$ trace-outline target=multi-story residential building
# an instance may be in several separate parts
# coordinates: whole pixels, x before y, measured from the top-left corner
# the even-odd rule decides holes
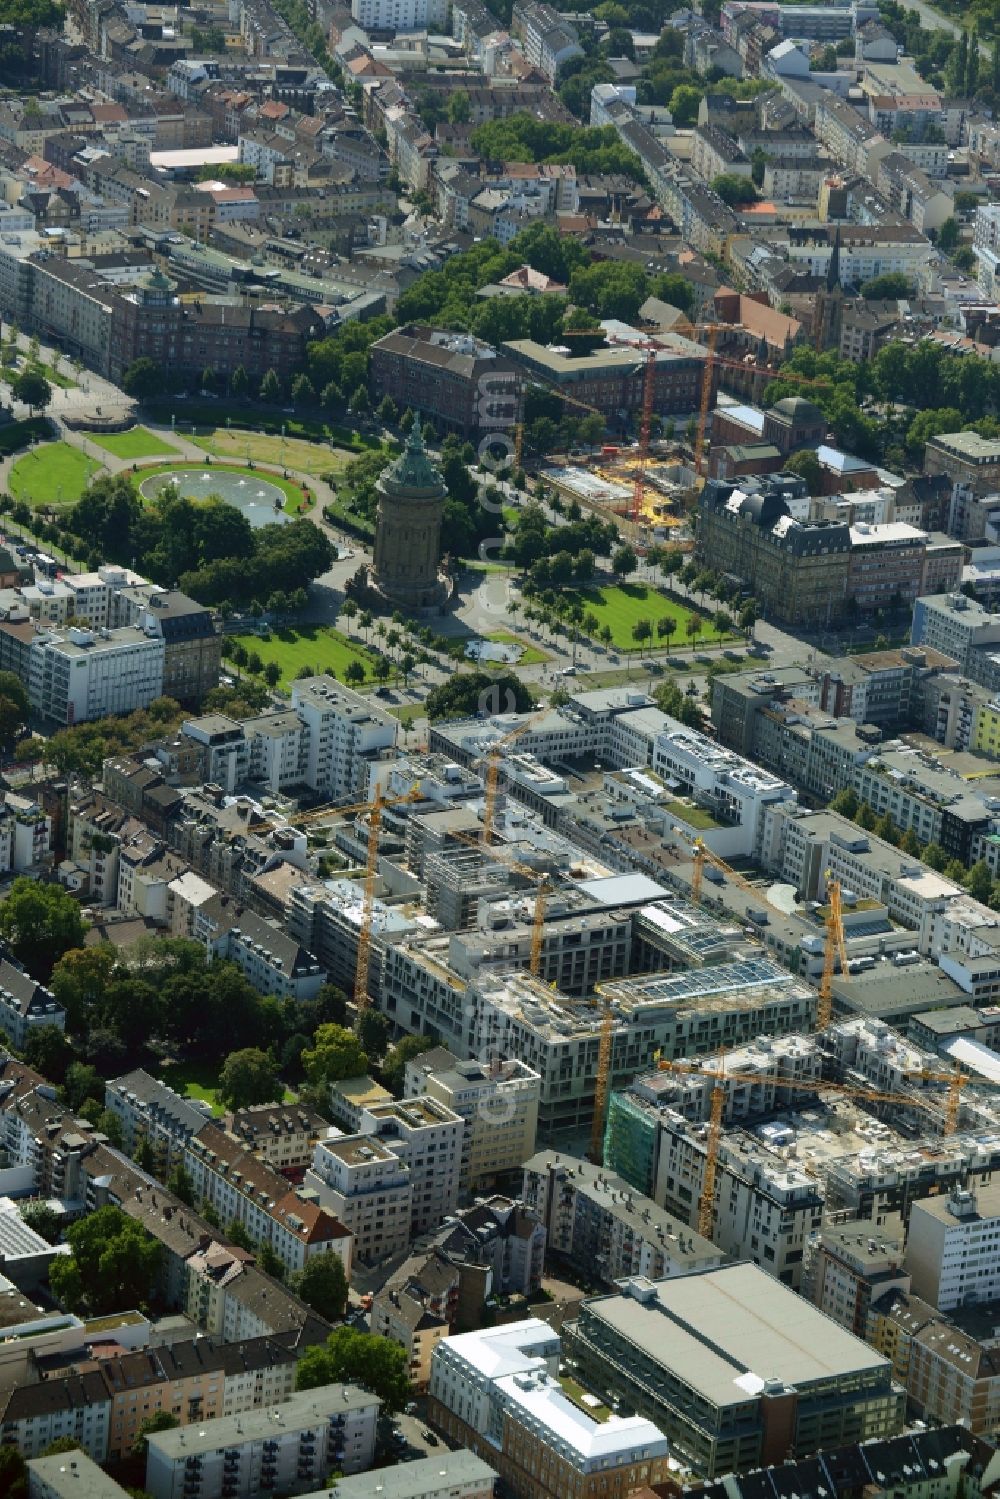
[[[398,719],[380,709],[367,697],[343,686],[327,674],[295,680],[291,693],[291,706],[303,724],[303,781],[312,789],[332,798],[366,794],[369,765],[395,749],[399,728]]]
[[[258,1158],[280,1171],[289,1173],[305,1169],[311,1161],[317,1140],[330,1134],[330,1126],[324,1118],[299,1104],[265,1104],[244,1107],[223,1117],[227,1133],[244,1142]]]
[[[667,1440],[651,1422],[636,1416],[622,1417],[608,1413],[603,1421],[596,1420],[580,1405],[571,1402],[558,1382],[559,1338],[545,1323],[535,1318],[443,1340],[434,1351],[428,1400],[428,1416],[452,1441],[489,1461],[518,1499],[562,1499],[571,1494],[580,1499],[622,1499],[639,1485],[665,1481],[668,1474]]]
[[[305,1186],[315,1192],[318,1199],[352,1234],[355,1252],[361,1264],[371,1264],[407,1248],[411,1236],[412,1188],[409,1167],[380,1139],[366,1135],[317,1142],[312,1163],[305,1176]]]
[[[66,1011],[50,991],[4,957],[0,962],[0,1028],[12,1048],[22,1051],[32,1032],[43,1026],[51,1026],[65,1031]]]
[[[352,1255],[352,1236],[344,1224],[301,1192],[293,1191],[281,1173],[256,1157],[240,1140],[232,1138],[216,1125],[209,1123],[184,1146],[183,1161],[198,1200],[210,1203],[222,1223],[240,1222],[254,1241],[268,1243],[289,1271],[301,1270],[308,1259],[328,1251],[338,1254],[349,1275]]]
[[[157,1081],[141,1068],[105,1083],[105,1105],[118,1119],[122,1132],[122,1148],[133,1157],[141,1141],[145,1141],[153,1151],[160,1175],[168,1174],[189,1143],[211,1119],[211,1111],[207,1105],[185,1099],[165,1084]]]
[[[995,1301],[1000,1293],[1000,1187],[984,1184],[968,1188],[954,1187],[946,1197],[924,1199],[911,1207],[904,1265],[911,1278],[913,1294],[943,1312],[962,1306]]]
[[[411,1189],[411,1235],[433,1231],[454,1210],[457,1203],[465,1121],[447,1106],[428,1096],[373,1105],[362,1112],[359,1134],[362,1138],[378,1140],[407,1167]]]
[[[522,41],[528,62],[540,68],[553,84],[559,72],[569,61],[583,55],[575,26],[562,19],[557,11],[540,0],[517,0],[512,16],[511,30]]]
[[[699,732],[679,725],[670,727],[656,737],[652,755],[652,769],[667,782],[676,783],[702,807],[708,810],[719,825],[705,841],[724,856],[760,855],[767,813],[777,806],[794,804],[797,795],[787,782],[718,744]],[[675,806],[678,821],[684,821],[683,808]]]
[[[870,1439],[795,1462],[787,1459],[747,1475],[726,1475],[702,1488],[703,1499],[756,1499],[763,1484],[765,1494],[788,1486],[795,1494],[866,1495],[873,1499],[924,1499],[931,1494],[954,1499],[965,1493],[981,1498],[991,1485],[990,1468],[996,1461],[994,1443],[972,1435],[965,1426],[951,1426],[911,1430],[904,1438]],[[893,57],[897,45],[892,37]]]
[[[995,493],[1000,482],[1000,441],[981,437],[977,432],[961,432],[937,434],[926,442],[924,458],[924,472],[929,475],[945,474],[956,483],[967,485],[977,494]]]
[[[439,1342],[450,1334],[448,1312],[453,1292],[457,1298],[458,1272],[433,1260],[421,1268],[421,1273],[398,1275],[374,1297],[371,1314],[371,1330],[406,1349],[410,1380],[418,1390],[426,1390],[430,1377],[433,1352]]]
[[[723,1253],[697,1232],[684,1233],[684,1223],[646,1197],[633,1195],[627,1183],[612,1173],[565,1153],[540,1152],[524,1163],[523,1199],[538,1214],[546,1229],[548,1253],[564,1257],[578,1272],[595,1276],[608,1285],[633,1274],[656,1279],[683,1275],[722,1264]]]
[[[19,1384],[9,1390],[0,1410],[0,1431],[3,1443],[14,1445],[23,1458],[38,1458],[55,1441],[69,1438],[97,1463],[106,1462],[110,1449],[111,1401],[106,1381],[100,1369],[93,1369],[61,1380]]]
[[[985,1324],[980,1308],[956,1312],[953,1319],[939,1312],[918,1297],[898,1292],[889,1292],[871,1307],[866,1335],[868,1342],[891,1359],[896,1377],[904,1388],[910,1411],[930,1425],[960,1424],[975,1436],[992,1436],[996,1431],[1000,1406],[1000,1365],[994,1345],[992,1324]]]
[[[670,1440],[672,1455],[703,1476],[743,1471],[851,1441],[894,1435],[903,1423],[905,1396],[893,1382],[891,1362],[829,1320],[792,1291],[751,1265],[739,1264],[657,1283],[635,1277],[615,1294],[582,1302],[577,1320],[563,1329],[567,1350],[575,1358],[583,1383],[615,1394],[629,1408],[657,1423]]]
[[[326,973],[314,957],[274,922],[268,921],[226,896],[213,892],[209,898],[200,902],[185,925],[186,932],[195,940],[204,942],[210,956],[233,962],[259,991],[286,1000],[305,1002],[315,997],[325,981]]]
[[[355,20],[366,31],[413,31],[420,30],[443,31],[447,18],[447,7],[443,0],[352,0],[351,12]]]
[[[481,431],[514,430],[522,375],[511,361],[498,357],[492,346],[470,336],[413,325],[389,333],[371,345],[371,375],[376,398],[390,396],[401,410],[417,410],[449,429],[469,437]]]
[[[910,1276],[904,1268],[901,1223],[897,1231],[877,1225],[874,1220],[852,1219],[845,1223],[829,1223],[814,1234],[808,1249],[802,1292],[826,1315],[859,1337],[866,1338],[870,1308],[881,1297],[892,1291],[909,1292]]]
[[[794,519],[780,493],[748,494],[730,485],[710,480],[701,496],[698,523],[698,556],[708,567],[739,578],[765,607],[769,616],[792,625],[824,624],[841,616],[846,601],[851,549],[850,529],[846,523],[833,521],[808,522]]]
[[[515,1058],[484,1063],[477,1060],[459,1061],[446,1070],[421,1069],[422,1056],[409,1063],[405,1095],[408,1099],[424,1095],[437,1101],[464,1120],[459,1186],[464,1190],[478,1189],[520,1170],[522,1164],[535,1150],[541,1082],[537,1072]]]
[[[230,1490],[235,1499],[245,1499],[273,1488],[290,1495],[315,1491],[336,1468],[348,1474],[367,1471],[374,1458],[379,1400],[369,1392],[341,1382],[296,1394],[271,1408],[208,1420],[197,1429],[183,1428],[156,1433],[149,1437],[145,1485],[153,1499],[204,1499]]]
[[[163,692],[165,641],[132,626],[99,633],[71,626],[64,633],[44,632],[37,636],[30,647],[27,686],[31,707],[48,723],[64,726],[110,715],[122,715],[147,706]]]
[[[691,165],[698,174],[708,182],[718,175],[729,174],[750,179],[752,164],[735,139],[717,125],[707,123],[696,127],[692,135]]]

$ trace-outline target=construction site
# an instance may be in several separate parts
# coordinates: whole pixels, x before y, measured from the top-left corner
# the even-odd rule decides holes
[[[558,397],[576,413],[596,415],[621,438],[590,449],[571,449],[563,463],[544,465],[544,454],[535,455],[541,477],[567,501],[575,500],[584,511],[614,518],[624,536],[641,548],[664,541],[685,551],[693,549],[692,516],[707,473],[714,407],[718,401],[759,400],[768,383],[779,377],[802,381],[800,375],[782,376],[781,363],[791,346],[792,330],[800,331],[793,319],[783,318],[784,346],[755,329],[755,320],[772,313],[750,298],[737,297],[733,322],[690,323],[684,317],[667,327],[635,327],[614,318],[601,321],[602,345],[594,347],[596,331],[563,332],[560,344],[546,347],[525,339],[506,343],[503,351],[526,370],[526,384]],[[516,430],[515,463],[520,467],[524,453],[524,394]]]

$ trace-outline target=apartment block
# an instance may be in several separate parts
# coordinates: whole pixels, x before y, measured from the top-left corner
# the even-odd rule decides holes
[[[374,1104],[362,1113],[360,1135],[384,1145],[407,1168],[411,1190],[410,1208],[412,1236],[433,1231],[457,1206],[465,1122],[459,1115],[442,1103],[426,1096],[397,1102]]]
[[[395,748],[399,729],[399,720],[376,707],[368,697],[354,692],[326,674],[297,680],[292,686],[291,703],[304,727],[304,782],[311,788],[332,798],[357,795],[364,799],[368,789],[368,772],[371,764]]]
[[[312,1164],[305,1174],[305,1187],[315,1192],[319,1201],[352,1234],[355,1252],[360,1262],[367,1265],[392,1256],[407,1247],[411,1238],[412,1187],[409,1167],[384,1143],[375,1136],[355,1135],[340,1139],[321,1141],[315,1147]]]
[[[824,1314],[859,1337],[866,1337],[869,1314],[874,1303],[891,1291],[909,1292],[910,1276],[903,1264],[903,1235],[901,1222],[883,1228],[873,1220],[852,1219],[842,1223],[829,1223],[814,1234],[808,1247],[803,1292]]]
[[[211,1122],[184,1146],[183,1161],[197,1199],[211,1204],[222,1223],[240,1222],[254,1241],[268,1243],[289,1271],[301,1270],[308,1259],[330,1250],[344,1261],[345,1273],[350,1274],[352,1240],[349,1228],[307,1196],[292,1189],[282,1173],[259,1159],[242,1141],[231,1137]]]
[[[522,1199],[538,1214],[547,1231],[547,1252],[561,1255],[582,1274],[596,1275],[607,1285],[633,1274],[659,1278],[683,1275],[722,1264],[723,1254],[697,1232],[684,1233],[683,1221],[632,1190],[626,1182],[612,1173],[568,1154],[541,1151],[524,1164]]]
[[[226,1491],[235,1499],[251,1499],[259,1493],[276,1489],[285,1495],[315,1492],[335,1468],[348,1474],[366,1471],[373,1462],[379,1401],[373,1394],[354,1386],[339,1383],[296,1394],[270,1409],[217,1418],[197,1427],[155,1433],[149,1437],[145,1487],[154,1499],[210,1499]]]
[[[451,1069],[422,1071],[419,1056],[408,1070],[411,1078],[406,1090],[407,1097],[425,1096],[441,1103],[464,1121],[460,1175],[460,1189],[473,1191],[520,1170],[523,1162],[534,1153],[542,1078],[531,1068],[514,1058],[484,1064],[476,1060],[456,1062]]]

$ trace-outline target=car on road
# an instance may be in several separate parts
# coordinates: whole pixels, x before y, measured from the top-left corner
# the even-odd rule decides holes
[[[769,647],[762,642],[754,640],[747,647],[748,654],[758,657],[767,656],[769,653]]]
[[[725,649],[723,655],[728,659],[734,661],[739,661],[743,658],[739,652],[732,649]]]
[[[421,1434],[422,1438],[430,1444],[434,1446],[439,1445],[439,1438],[429,1429],[422,1429]]]

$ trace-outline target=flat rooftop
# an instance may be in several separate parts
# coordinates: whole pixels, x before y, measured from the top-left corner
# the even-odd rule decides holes
[[[740,1405],[759,1394],[770,1379],[801,1390],[866,1371],[889,1370],[889,1362],[757,1266],[742,1264],[649,1284],[653,1293],[645,1304],[629,1294],[615,1295],[587,1302],[587,1311],[637,1347],[645,1356],[674,1369],[710,1403],[717,1406]]]
[[[334,1415],[363,1410],[382,1403],[372,1393],[359,1387],[339,1382],[310,1391],[300,1392],[274,1407],[249,1410],[207,1421],[202,1425],[193,1424],[150,1435],[149,1441],[169,1463],[222,1449],[293,1432],[300,1428],[321,1425]]]

